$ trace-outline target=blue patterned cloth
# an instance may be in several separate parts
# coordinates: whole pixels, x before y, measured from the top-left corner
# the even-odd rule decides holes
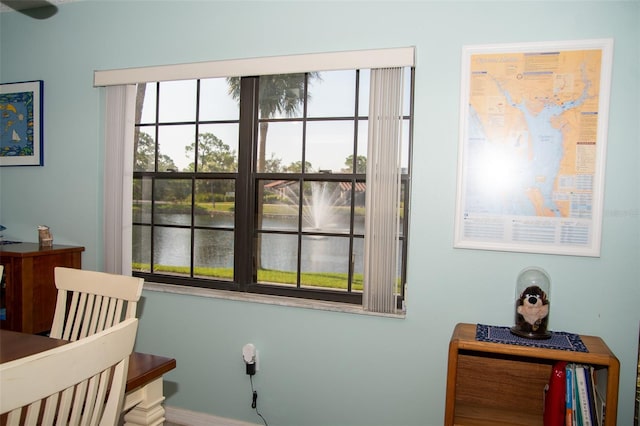
[[[579,335],[565,332],[551,332],[551,338],[542,340],[525,338],[515,335],[510,332],[510,327],[494,326],[478,324],[476,328],[476,340],[488,342],[519,345],[533,347],[555,349],[578,352],[588,352],[588,350],[582,341]]]

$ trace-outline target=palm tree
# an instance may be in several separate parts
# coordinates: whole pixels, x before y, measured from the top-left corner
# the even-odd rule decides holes
[[[261,119],[269,119],[277,116],[292,117],[296,116],[304,104],[307,83],[312,79],[321,79],[318,71],[309,73],[264,75],[260,77],[258,98],[259,115]],[[259,138],[257,168],[257,172],[265,172],[266,141],[269,124],[268,120],[259,122]],[[240,91],[241,77],[228,77],[227,81],[229,88],[228,92],[237,102],[240,98]],[[261,229],[262,225],[263,197],[263,186],[257,186],[258,196],[257,229]],[[261,245],[259,240],[256,246],[256,260],[257,270],[261,269]],[[310,99],[308,93],[306,99]]]
[[[146,91],[146,83],[139,83],[136,88],[137,92],[136,96],[135,117],[135,123],[140,123],[141,119],[144,102]],[[134,155],[138,154],[138,149],[140,133],[139,127],[136,126],[134,129]]]
[[[305,74],[281,74],[262,76],[260,78],[259,91],[259,111],[261,119],[270,119],[276,116],[293,117],[299,113],[300,109],[304,103],[305,85],[305,79],[307,74],[310,79],[320,79],[319,73],[315,72]],[[259,125],[259,145],[257,171],[262,173],[264,169],[266,155],[265,151],[267,134],[269,125],[269,121],[262,121]],[[240,98],[240,77],[231,77],[226,79],[229,86],[229,93],[237,102]],[[308,94],[306,98],[311,98]]]

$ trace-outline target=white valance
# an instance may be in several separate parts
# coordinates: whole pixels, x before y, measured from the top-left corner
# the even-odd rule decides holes
[[[258,75],[285,74],[308,72],[353,69],[382,68],[415,66],[415,47],[410,47],[321,53],[227,60],[154,66],[108,70],[99,70],[94,72],[94,87],[143,83],[151,81],[165,81],[225,77],[236,77]]]

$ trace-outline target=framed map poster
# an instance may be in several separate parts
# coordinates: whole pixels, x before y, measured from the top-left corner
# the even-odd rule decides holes
[[[613,39],[478,46],[464,46],[462,57],[461,112],[454,247],[461,248],[599,257],[600,249],[608,111],[612,61]]]
[[[42,119],[42,110],[43,80],[26,82],[0,84],[0,166],[43,165]]]

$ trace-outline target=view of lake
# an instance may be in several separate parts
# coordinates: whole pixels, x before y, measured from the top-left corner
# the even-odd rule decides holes
[[[334,272],[347,273],[349,255],[348,216],[335,219],[346,223],[331,223],[331,232],[344,232],[346,237],[326,236],[303,236],[301,248],[301,272]],[[229,230],[195,230],[194,261],[196,267],[222,267],[231,268],[233,264],[233,215],[200,216],[196,220],[196,224],[229,228]],[[191,240],[189,228],[155,227],[154,239],[154,264],[170,266],[189,266]],[[297,235],[263,234],[262,243],[262,268],[295,272],[297,268]],[[144,253],[149,253],[151,236],[149,232],[142,232],[143,227],[135,226],[134,230],[133,263],[149,263],[150,259],[144,257]],[[263,224],[264,230],[295,230],[297,226],[297,218],[289,216],[265,217]],[[185,214],[156,215],[156,224],[189,225],[191,217]],[[354,243],[354,267],[356,273],[363,273],[363,264],[364,242],[363,238],[355,238]],[[355,232],[362,233],[364,229],[364,220],[360,217],[360,223],[355,224]]]

